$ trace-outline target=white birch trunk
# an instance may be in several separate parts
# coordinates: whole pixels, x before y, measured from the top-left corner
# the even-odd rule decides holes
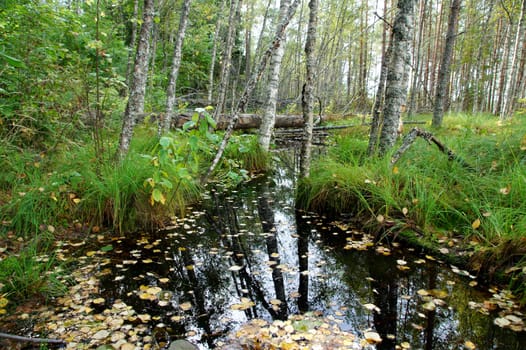
[[[310,0],[309,5],[310,10],[307,37],[305,46],[306,62],[306,81],[304,86],[303,103],[303,114],[305,122],[304,133],[304,139],[302,145],[302,149],[300,161],[300,178],[304,178],[309,177],[311,160],[313,131],[314,87],[316,60],[314,53],[316,42],[318,15],[318,0]]]
[[[268,62],[275,50],[281,45],[281,41],[288,25],[295,12],[300,0],[294,0],[294,1],[289,8],[287,15],[281,23],[278,23],[273,41],[263,55],[257,70],[253,74],[247,83],[241,96],[236,106],[233,111],[233,116],[226,130],[218,150],[207,172],[201,182],[206,183],[208,179],[219,163],[225,150],[229,140],[232,135],[235,125],[239,118],[239,113],[246,105],[251,94],[257,83],[261,78]]]
[[[191,0],[184,0],[181,12],[177,36],[173,55],[171,71],[169,78],[169,81],[167,89],[166,114],[163,123],[163,132],[165,133],[169,131],[171,127],[174,112],[176,84],[181,63],[182,50],[187,26]]]
[[[214,74],[216,61],[218,41],[219,33],[221,26],[221,20],[223,13],[226,0],[222,0],[220,8],[216,22],[213,40],[213,44],[211,58],[208,81],[207,98],[208,104],[212,104],[214,81]]]
[[[144,113],[144,104],[146,85],[148,74],[148,64],[150,39],[153,22],[154,0],[144,0],[143,16],[138,45],[136,53],[133,76],[131,83],[129,96],[123,120],[123,124],[120,136],[119,144],[116,155],[116,158],[120,160],[126,156],[129,150],[130,143],[132,138],[137,115]]]
[[[240,3],[240,0],[231,0],[229,19],[228,26],[229,26],[225,45],[226,49],[223,55],[221,70],[221,76],[218,91],[218,98],[214,116],[214,118],[223,112],[226,100],[226,96],[230,77],[230,73],[232,62],[232,51],[234,44],[235,34],[235,28],[236,30],[238,20],[235,15],[238,11],[238,7]]]
[[[274,52],[271,58],[269,70],[269,77],[267,91],[267,98],[263,117],[259,132],[259,145],[263,150],[268,151],[270,146],[270,142],[274,127],[276,112],[276,104],[278,92],[281,64],[284,53],[285,36],[284,34],[281,44]],[[284,16],[285,17],[290,6],[290,0],[281,0],[279,18],[279,22],[283,21]]]
[[[517,26],[513,50],[512,55],[511,66],[507,73],[506,82],[500,113],[500,119],[504,120],[509,118],[513,112],[513,108],[516,88],[517,80],[517,67],[518,69],[517,61],[522,35],[524,31],[524,18],[525,12],[526,0],[522,0],[521,11],[519,19]]]
[[[383,110],[383,124],[381,130],[379,142],[379,154],[382,156],[386,154],[389,149],[393,147],[398,136],[398,130],[400,123],[401,108],[405,104],[407,96],[407,73],[411,63],[411,51],[410,47],[411,43],[413,27],[413,14],[416,0],[399,0],[397,7],[398,11],[393,26],[393,33],[392,54],[387,74],[385,97],[385,104]]]

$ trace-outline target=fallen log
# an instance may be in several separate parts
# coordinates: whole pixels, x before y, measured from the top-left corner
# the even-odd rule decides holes
[[[256,114],[240,114],[238,120],[234,126],[234,129],[241,130],[248,129],[259,128],[261,124],[261,116]],[[275,126],[277,128],[293,128],[302,127],[304,123],[302,115],[276,115]],[[230,115],[221,115],[217,121],[216,119],[217,125],[216,129],[222,130],[226,129],[230,120]],[[176,127],[181,127],[186,122],[191,119],[191,116],[181,116],[177,121]]]
[[[302,115],[286,114],[277,114],[275,122],[275,128],[292,128],[296,132],[303,132],[304,121]],[[246,114],[240,114],[237,122],[233,128],[237,130],[256,129],[260,127],[262,115],[245,113]],[[179,113],[174,119],[174,123],[173,127],[177,128],[181,128],[186,122],[191,120],[195,112],[189,112],[191,111]],[[367,126],[371,123],[359,123],[355,124],[340,125],[324,126],[315,126],[313,130],[327,130],[342,129],[360,126]],[[151,122],[156,122],[163,119],[164,113],[146,113],[138,116],[137,121],[138,123],[147,119]],[[216,129],[223,130],[228,126],[231,116],[223,114],[219,118]],[[425,121],[408,121],[403,124],[425,124]],[[315,122],[319,123],[320,119]]]
[[[302,115],[276,115],[275,128],[301,128],[304,124]],[[261,116],[256,114],[240,114],[238,121],[233,128],[242,130],[247,129],[259,128],[261,124]],[[178,114],[174,119],[174,123],[173,127],[177,128],[181,128],[186,122],[191,120],[195,112],[184,112]],[[146,119],[150,122],[157,122],[163,119],[163,113],[150,113],[148,114],[144,114],[138,115],[137,120],[138,124]],[[216,129],[223,130],[227,127],[231,117],[230,115],[221,115],[217,121],[217,125]]]

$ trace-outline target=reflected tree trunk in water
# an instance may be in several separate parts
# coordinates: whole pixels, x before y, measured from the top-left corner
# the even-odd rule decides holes
[[[288,315],[288,310],[282,270],[279,268],[280,262],[278,247],[278,243],[276,235],[276,229],[274,221],[274,214],[270,205],[271,201],[269,192],[268,183],[264,183],[261,187],[261,191],[258,197],[258,213],[260,217],[263,229],[263,232],[267,234],[266,239],[267,250],[270,260],[275,262],[271,267],[276,299],[280,300],[279,308],[277,311],[277,315],[279,319],[285,320]]]
[[[308,268],[309,261],[308,256],[308,231],[304,230],[298,230],[298,246],[299,276],[299,283],[298,292],[300,295],[298,301],[298,308],[300,312],[307,312],[309,309],[308,297],[309,285],[309,281]]]
[[[432,350],[434,343],[433,339],[434,337],[434,331],[436,315],[436,310],[426,311],[427,320],[426,324],[425,333],[425,339],[424,341],[426,350]],[[429,277],[428,290],[436,289],[437,270],[435,265],[430,266],[428,271]]]
[[[246,250],[239,238],[239,232],[236,213],[232,205],[222,197],[215,194],[215,209],[216,215],[211,215],[207,213],[207,219],[211,227],[221,238],[221,245],[228,251],[233,251],[232,258],[235,265],[243,267],[236,273],[231,274],[235,283],[238,284],[238,278],[242,289],[247,289],[249,293],[241,293],[240,289],[236,287],[239,296],[244,296],[249,298],[255,302],[260,302],[262,307],[269,312],[270,316],[274,319],[281,319],[278,314],[267,301],[264,293],[259,282],[254,278],[250,272],[250,264],[249,259],[245,259],[246,255]],[[259,317],[255,306],[251,310],[246,312],[247,318]]]
[[[375,328],[382,339],[381,343],[376,345],[377,350],[394,350],[397,342],[397,326],[398,280],[397,276],[398,272],[397,268],[389,261],[385,260],[381,257],[374,255],[370,255],[368,259],[369,272],[373,281],[371,282],[374,290],[374,304],[380,309],[380,313],[374,311],[374,322]]]
[[[193,292],[196,307],[198,314],[196,318],[198,324],[201,328],[205,330],[206,334],[205,335],[208,346],[211,347],[213,346],[213,339],[210,335],[212,334],[210,323],[210,315],[206,308],[205,304],[204,293],[203,289],[200,285],[198,280],[194,269],[195,263],[190,253],[190,249],[183,249],[181,253],[187,276],[190,287]]]

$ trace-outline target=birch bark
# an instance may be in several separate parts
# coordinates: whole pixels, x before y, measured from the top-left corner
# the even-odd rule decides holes
[[[305,46],[306,62],[306,81],[304,86],[302,106],[303,106],[303,116],[305,121],[304,134],[304,139],[302,145],[302,149],[300,161],[300,178],[307,178],[310,174],[310,168],[312,148],[313,121],[314,95],[314,85],[316,65],[316,59],[314,53],[314,49],[316,45],[316,41],[318,16],[318,0],[310,0],[309,5],[310,10],[307,37]]]
[[[276,104],[278,92],[281,64],[284,53],[285,35],[284,36],[280,46],[276,49],[272,55],[269,70],[266,105],[261,125],[259,131],[258,143],[263,150],[268,151],[270,146],[270,142],[275,123],[276,109]],[[287,14],[288,9],[290,6],[290,0],[281,0],[280,7],[279,17],[278,21],[281,22]]]
[[[397,5],[398,11],[393,24],[393,31],[392,54],[387,74],[386,82],[385,103],[383,110],[383,124],[381,130],[379,142],[379,154],[383,157],[394,144],[397,138],[400,121],[401,107],[405,105],[407,94],[407,73],[411,63],[411,51],[410,46],[412,38],[413,24],[413,14],[416,0],[400,0]]]
[[[175,94],[178,75],[181,63],[182,50],[187,26],[191,0],[184,0],[181,12],[177,36],[172,60],[172,64],[167,91],[166,112],[163,124],[163,132],[165,133],[170,130],[174,113],[175,98]]]
[[[131,83],[129,96],[123,119],[123,123],[118,147],[116,155],[117,159],[121,160],[127,155],[132,137],[136,120],[136,115],[144,113],[144,102],[146,89],[146,85],[148,73],[148,64],[150,39],[153,22],[154,0],[144,0],[144,5],[142,22],[136,54],[133,75]]]
[[[221,159],[229,140],[232,135],[235,125],[239,118],[239,112],[245,107],[252,92],[263,74],[267,64],[273,53],[281,44],[282,39],[288,25],[295,12],[300,0],[294,0],[294,1],[289,8],[287,15],[280,24],[278,23],[273,41],[263,55],[257,69],[253,74],[247,83],[241,96],[236,106],[233,111],[233,115],[223,137],[222,141],[214,158],[206,174],[202,179],[202,183],[206,183],[209,177],[215,169]]]

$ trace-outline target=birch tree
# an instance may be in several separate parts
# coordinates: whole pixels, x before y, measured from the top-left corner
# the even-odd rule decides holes
[[[216,61],[218,42],[219,44],[219,32],[221,28],[223,11],[225,6],[226,0],[221,1],[220,9],[217,16],[214,33],[213,40],[213,44],[211,56],[210,66],[208,78],[207,97],[207,101],[210,105],[212,102],[214,83],[214,74]]]
[[[153,23],[154,0],[144,0],[144,5],[142,22],[136,54],[133,75],[130,88],[129,97],[124,114],[118,149],[117,148],[116,158],[121,159],[125,157],[129,150],[130,143],[133,136],[134,127],[136,122],[137,115],[143,113],[147,78],[148,74],[148,63],[151,31]]]
[[[163,124],[163,132],[168,132],[171,127],[173,117],[175,101],[175,94],[178,75],[181,62],[182,51],[190,8],[191,0],[184,0],[181,12],[178,30],[172,61],[172,65],[167,89],[166,112]]]
[[[263,55],[257,69],[250,78],[246,85],[242,94],[235,108],[234,108],[232,117],[224,135],[218,150],[210,166],[202,180],[205,184],[209,177],[215,169],[221,159],[229,140],[232,135],[235,125],[239,119],[239,113],[246,105],[251,94],[257,83],[261,78],[269,60],[272,56],[275,50],[280,46],[287,27],[296,10],[300,0],[294,0],[282,22],[278,23],[275,33],[274,38],[272,42]]]
[[[267,92],[267,96],[264,113],[259,131],[259,135],[258,139],[260,147],[265,151],[269,151],[270,142],[274,127],[276,112],[276,103],[277,99],[280,75],[281,64],[284,52],[284,47],[286,38],[284,34],[281,45],[276,49],[272,55],[269,70],[269,74]],[[290,0],[281,0],[280,4],[279,17],[278,21],[281,22],[285,17],[290,6]]]
[[[383,123],[380,134],[379,145],[380,155],[385,155],[388,150],[393,146],[397,138],[400,121],[401,108],[405,103],[407,95],[407,75],[411,62],[411,53],[410,46],[412,38],[413,28],[413,14],[416,0],[399,0],[397,5],[398,11],[393,24],[393,36],[392,49],[386,81],[385,102],[383,110]]]
[[[369,136],[369,140],[367,152],[368,156],[372,156],[376,154],[377,150],[379,134],[381,126],[381,110],[385,94],[385,85],[387,76],[387,72],[392,44],[392,34],[389,35],[390,38],[388,43],[387,37],[388,29],[388,24],[384,18],[382,36],[382,51],[380,73],[375,100],[373,105],[371,126]],[[387,15],[387,0],[384,0],[384,17]]]
[[[515,37],[510,70],[506,82],[502,107],[500,113],[500,118],[501,120],[509,118],[512,114],[516,95],[517,75],[518,65],[518,57],[520,49],[520,44],[522,40],[524,29],[525,12],[526,0],[523,0]]]
[[[216,120],[223,111],[225,105],[228,86],[230,78],[230,73],[232,62],[232,53],[238,20],[235,15],[238,11],[238,7],[240,6],[240,0],[231,0],[228,24],[228,31],[225,46],[225,50],[222,57],[221,74],[218,90],[218,97],[214,117]]]
[[[312,145],[313,122],[314,88],[316,61],[314,50],[316,43],[316,39],[318,16],[318,0],[310,0],[309,5],[310,10],[307,37],[305,45],[306,63],[306,81],[303,90],[303,98],[302,102],[303,108],[303,115],[305,122],[304,133],[300,163],[300,177],[305,178],[309,176],[310,172],[310,165]]]
[[[444,102],[446,97],[449,79],[450,77],[450,69],[456,34],[456,30],[461,3],[461,0],[453,0],[452,3],[448,22],[448,26],[445,44],[440,66],[436,91],[433,117],[432,124],[433,127],[441,127],[443,119],[444,109]]]

